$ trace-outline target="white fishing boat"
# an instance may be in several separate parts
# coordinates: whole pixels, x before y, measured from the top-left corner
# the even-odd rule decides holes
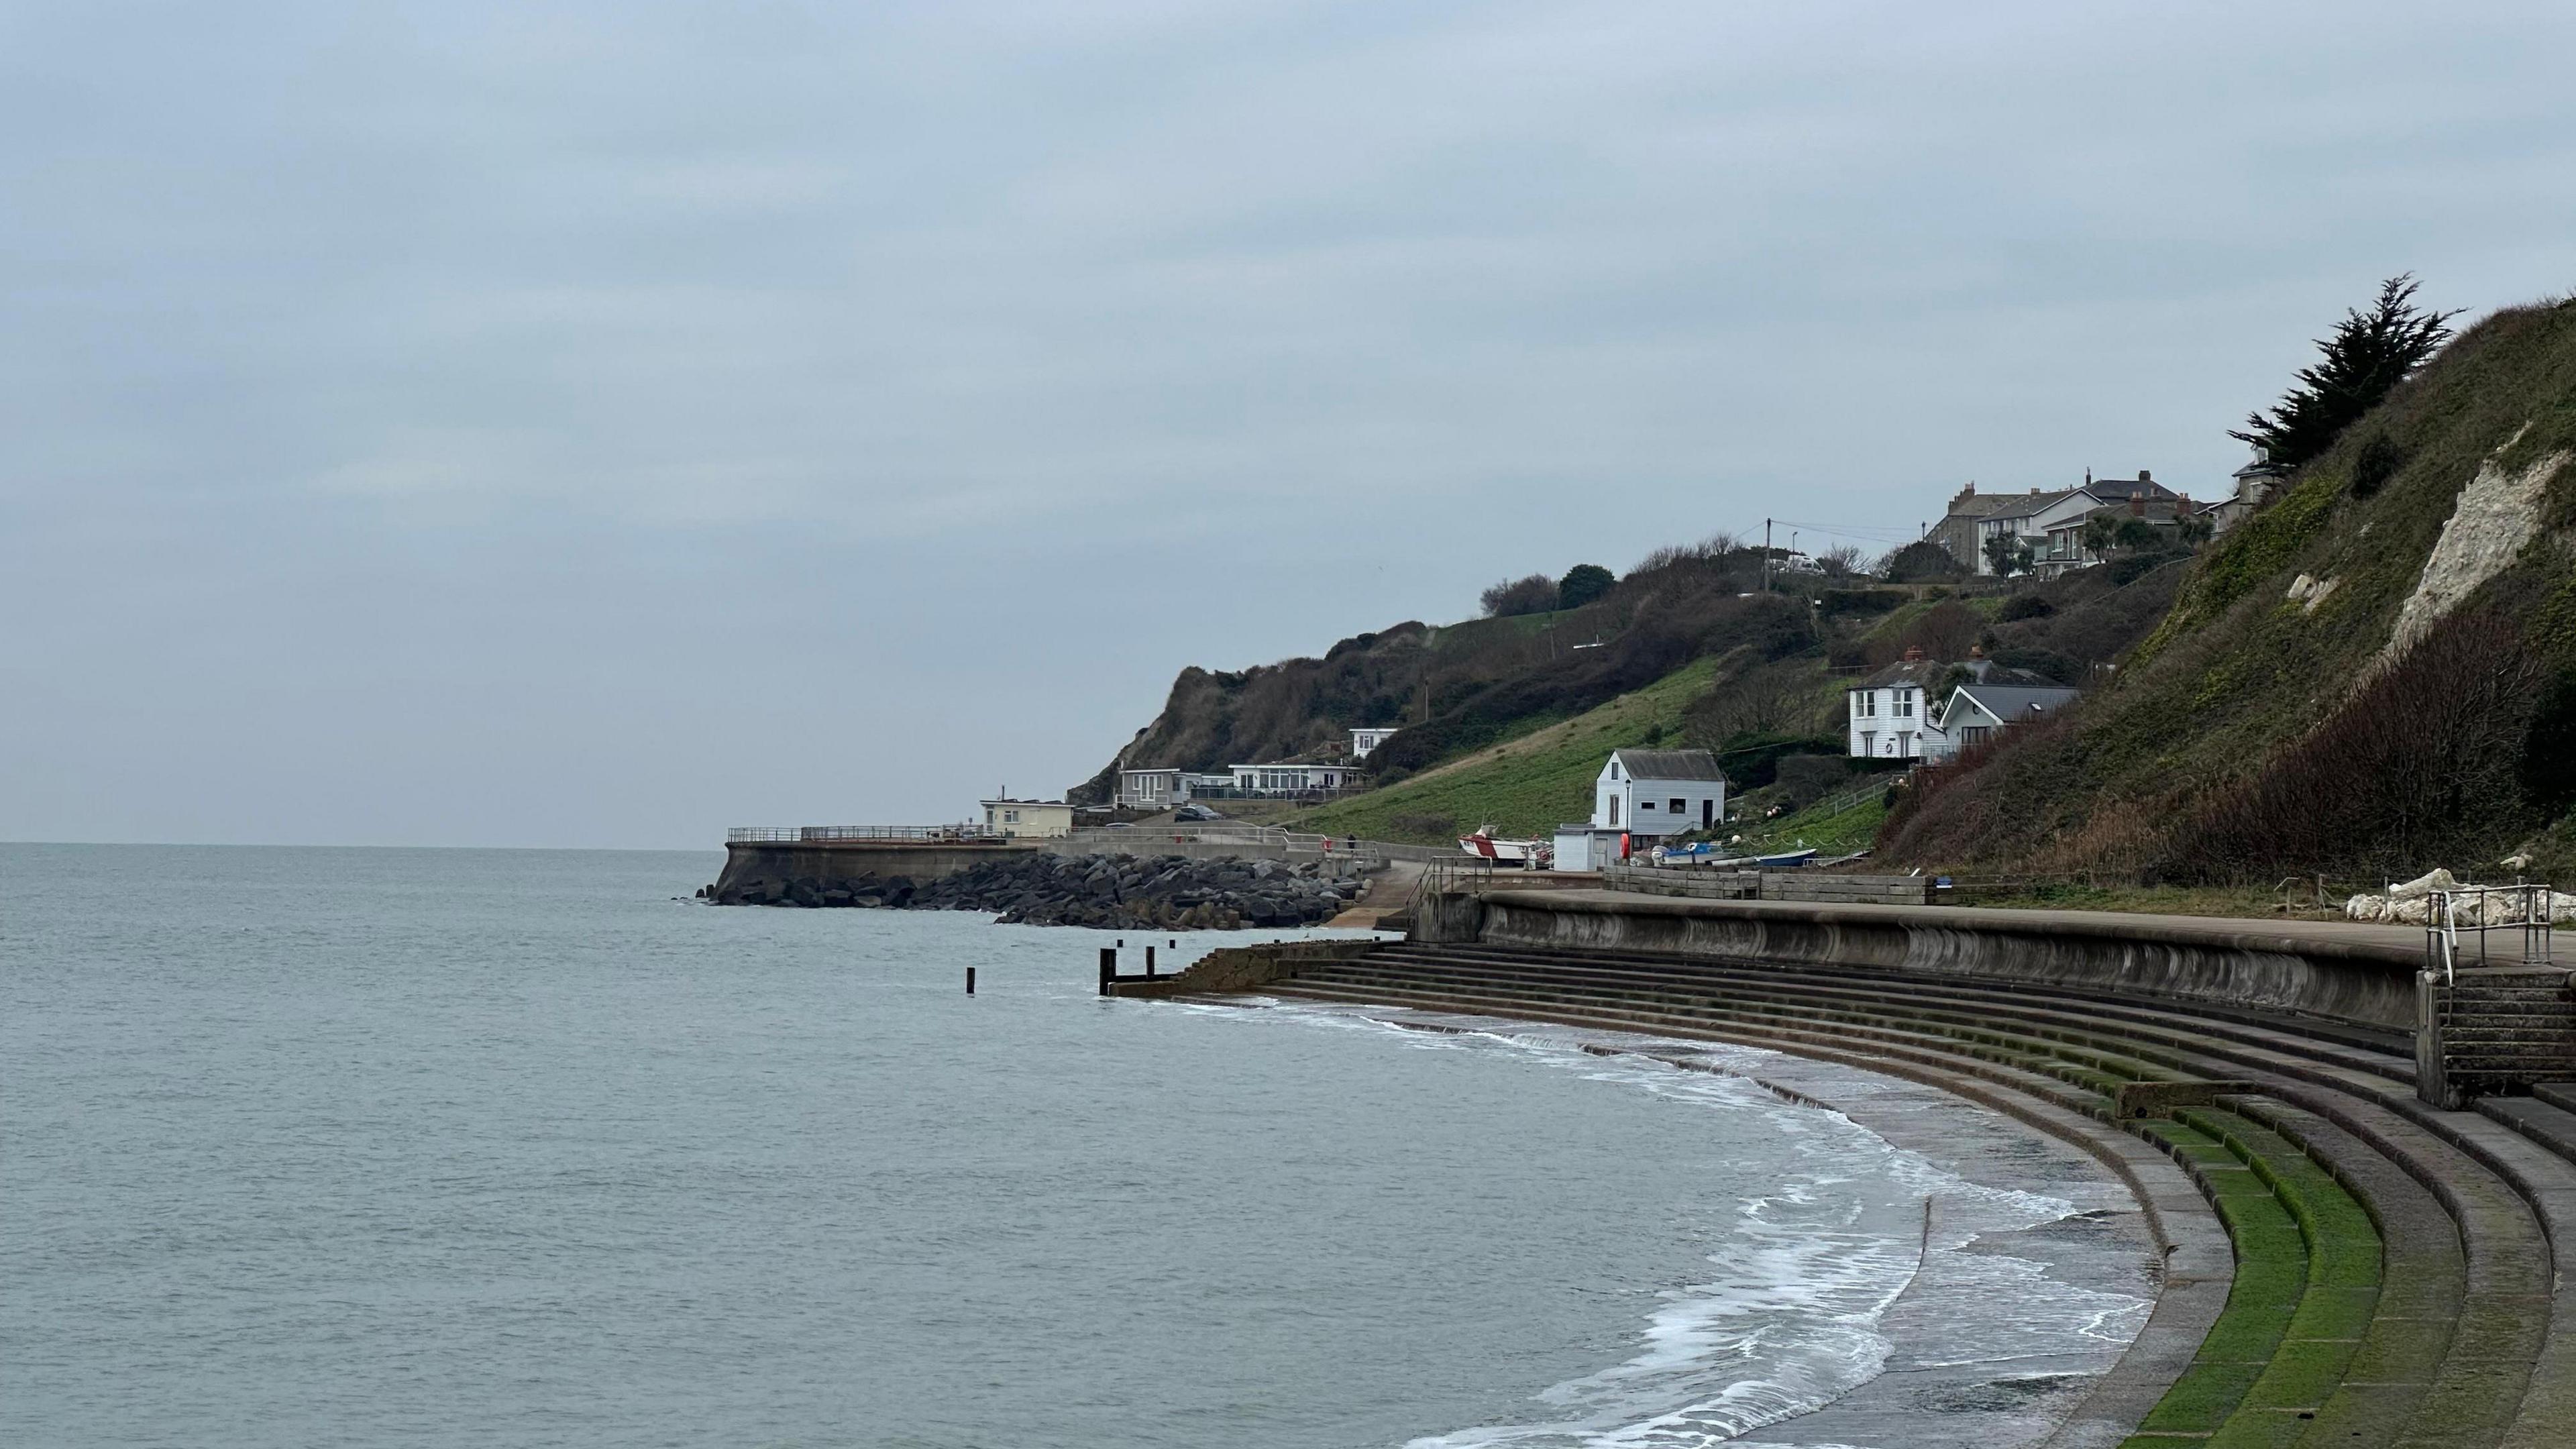
[[[1491,861],[1498,867],[1534,870],[1548,869],[1553,855],[1553,845],[1548,841],[1499,839],[1493,836],[1489,827],[1482,827],[1475,833],[1459,838],[1459,844],[1466,854]]]

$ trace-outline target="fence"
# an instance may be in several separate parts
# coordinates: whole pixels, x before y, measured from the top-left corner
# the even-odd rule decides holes
[[[804,843],[858,841],[921,843],[995,843],[1010,838],[981,825],[961,824],[937,826],[845,826],[737,827],[727,830],[727,843]]]
[[[1813,903],[1926,905],[1933,900],[1934,880],[1921,876],[1823,874],[1809,870],[1765,871],[1732,871],[1701,868],[1668,868],[1612,864],[1603,870],[1604,886],[1610,890],[1666,896],[1711,899],[1794,901]]]
[[[1366,840],[1357,837],[1291,831],[1278,827],[1220,822],[1147,826],[1077,827],[1067,839],[1082,845],[1123,847],[1130,853],[1149,854],[1154,846],[1165,843],[1278,850],[1285,854],[1352,855],[1390,860],[1440,861],[1461,855],[1457,850]]]

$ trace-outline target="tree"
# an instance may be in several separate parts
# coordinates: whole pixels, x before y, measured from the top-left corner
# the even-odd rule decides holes
[[[1501,617],[1547,612],[1558,607],[1558,585],[1544,575],[1533,574],[1516,580],[1502,580],[1483,591],[1480,600],[1484,611],[1488,616]]]
[[[2156,526],[2143,517],[2131,517],[2120,520],[2114,533],[2114,542],[2117,547],[2134,552],[2142,552],[2157,548],[2162,540]]]
[[[2216,523],[2205,514],[2179,519],[2177,527],[2177,539],[2186,546],[2196,547],[2214,536]]]
[[[1827,577],[1841,578],[1866,573],[1865,554],[1855,545],[1843,544],[1816,555],[1816,562]]]
[[[2117,525],[2114,519],[2106,515],[2095,515],[2086,520],[2081,533],[2081,542],[2084,549],[2097,557],[2107,552],[2113,547]]]
[[[2232,430],[2229,435],[2254,446],[2270,465],[2287,473],[2325,452],[2344,429],[2372,409],[2452,334],[2447,322],[2459,312],[2427,312],[2412,304],[2418,285],[2409,273],[2384,281],[2378,300],[2370,309],[2349,311],[2331,337],[2317,340],[2321,361],[2299,370],[2296,383],[2271,410],[2249,414],[2247,430]]]
[[[1960,563],[1943,547],[1928,540],[1921,540],[1892,551],[1879,565],[1876,572],[1889,582],[1900,583],[1953,578],[1961,572]]]
[[[2029,569],[2033,561],[2033,552],[2027,543],[2017,535],[2004,533],[1987,538],[1982,546],[1985,558],[1996,575],[2006,577]]]
[[[1557,607],[1564,609],[1578,608],[1605,595],[1616,582],[1616,576],[1604,566],[1586,563],[1573,566],[1557,584]]]

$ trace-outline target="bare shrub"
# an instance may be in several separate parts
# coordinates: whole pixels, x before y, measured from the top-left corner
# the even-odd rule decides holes
[[[1976,611],[1954,600],[1944,600],[1932,606],[1893,637],[1874,641],[1865,652],[1865,662],[1875,668],[1901,659],[1908,648],[1920,648],[1928,660],[1958,661],[1968,658],[1970,648],[1978,643],[1986,623]]]
[[[1389,823],[1396,831],[1409,836],[1444,836],[1456,831],[1457,822],[1454,816],[1434,814],[1396,813],[1389,816]]]
[[[1718,750],[1758,739],[1803,735],[1815,732],[1820,709],[1818,689],[1798,668],[1775,665],[1757,665],[1730,679],[1724,678],[1686,711],[1685,732],[1692,743]]]
[[[1736,535],[1722,531],[1696,543],[1665,546],[1652,551],[1630,571],[1631,575],[1648,573],[1678,565],[1722,560],[1746,547]]]
[[[1480,600],[1485,614],[1495,618],[1546,612],[1556,609],[1559,597],[1558,582],[1542,574],[1532,574],[1516,580],[1500,581],[1484,590]]]
[[[2403,878],[2440,864],[2462,865],[2498,837],[2531,824],[2520,778],[2522,751],[2549,679],[2503,613],[2461,612],[2441,622],[2403,658],[2359,688],[2319,727],[2277,749],[2253,773],[2219,785],[2191,814],[2165,861],[2166,872],[2179,878],[2241,883],[2298,871]]]

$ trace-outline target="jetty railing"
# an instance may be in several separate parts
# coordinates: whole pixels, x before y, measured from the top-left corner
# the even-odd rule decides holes
[[[848,826],[734,827],[727,831],[727,843],[798,843],[859,841],[918,843],[991,843],[1011,838],[1001,832],[981,825],[961,824],[933,826]]]

